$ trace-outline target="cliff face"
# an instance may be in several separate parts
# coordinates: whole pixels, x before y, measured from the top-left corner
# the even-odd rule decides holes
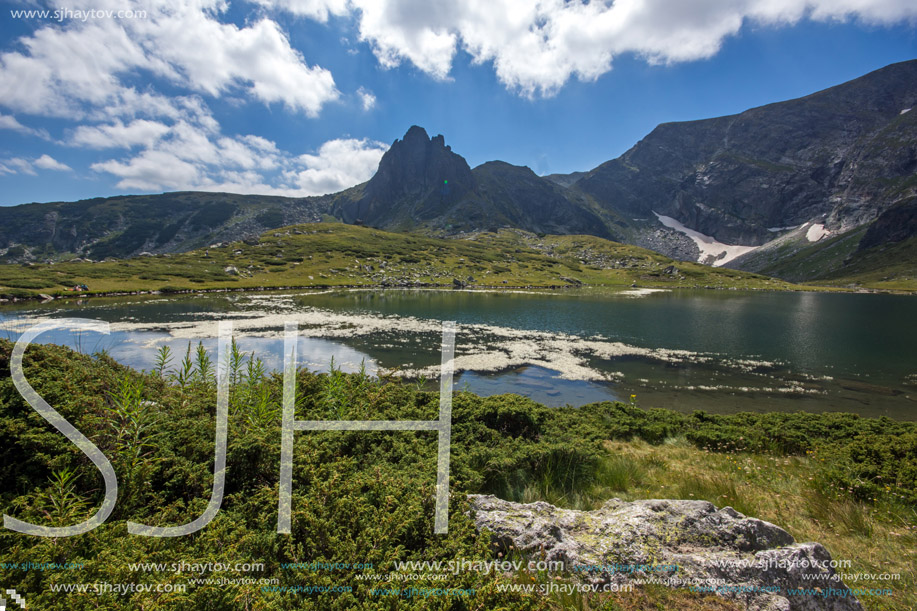
[[[861,78],[796,100],[768,105],[731,116],[693,122],[662,124],[618,159],[606,162],[575,182],[573,188],[591,195],[604,207],[645,218],[654,212],[676,219],[688,227],[728,244],[760,245],[775,237],[770,229],[797,226],[815,219],[823,220],[827,230],[837,234],[869,222],[897,202],[915,194],[917,163],[917,112],[908,110],[917,107],[917,60],[887,67]]]
[[[370,225],[391,227],[408,226],[430,220],[447,213],[449,209],[473,193],[475,180],[466,161],[447,146],[442,135],[430,139],[423,128],[413,125],[401,140],[396,140],[383,157],[373,178],[365,184],[362,197],[341,203],[338,210],[344,222],[362,222]]]
[[[484,230],[507,226],[543,233],[586,233],[608,237],[609,233],[599,217],[587,209],[582,196],[571,196],[563,187],[537,175],[528,168],[497,161],[485,163],[471,170],[464,158],[452,151],[441,134],[430,139],[423,128],[413,125],[401,140],[396,140],[382,158],[376,174],[363,186],[362,195],[339,203],[336,212],[345,222],[357,222],[389,229],[426,229],[449,232]]]

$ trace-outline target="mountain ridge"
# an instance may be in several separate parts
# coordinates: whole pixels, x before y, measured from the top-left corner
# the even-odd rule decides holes
[[[782,273],[782,262],[815,248],[823,240],[848,234],[847,246],[812,268],[791,272],[794,280],[811,280],[836,271],[864,251],[907,241],[915,233],[912,198],[917,197],[917,111],[917,60],[893,64],[853,80],[794,100],[772,103],[727,116],[683,122],[663,122],[622,155],[584,172],[540,177],[530,169],[494,159],[473,168],[438,135],[432,137],[415,124],[384,153],[375,176],[363,184],[326,196],[300,198],[187,192],[26,205],[0,209],[0,259],[10,262],[49,259],[70,255],[93,258],[135,256],[143,252],[179,252],[289,224],[330,218],[392,230],[445,236],[510,227],[538,233],[589,234],[652,249],[672,257],[766,273]]]

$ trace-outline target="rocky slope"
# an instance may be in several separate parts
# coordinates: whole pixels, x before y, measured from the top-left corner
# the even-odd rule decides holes
[[[656,583],[676,587],[696,587],[742,603],[751,611],[858,611],[863,608],[833,569],[829,552],[819,543],[796,543],[790,534],[775,525],[743,515],[729,507],[718,509],[709,502],[689,500],[649,500],[626,502],[613,498],[595,511],[564,510],[543,502],[527,504],[508,502],[489,495],[472,495],[468,497],[478,531],[486,529],[503,550],[517,549],[532,559],[563,562],[565,571],[591,583],[618,585]]]

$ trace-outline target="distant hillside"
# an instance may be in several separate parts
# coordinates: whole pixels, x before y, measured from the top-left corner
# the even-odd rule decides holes
[[[661,125],[623,155],[596,168],[575,182],[572,188],[591,196],[603,207],[628,217],[648,219],[631,241],[678,257],[677,242],[658,239],[657,215],[672,218],[685,227],[726,245],[760,246],[808,223],[802,242],[795,246],[782,241],[783,255],[869,224],[890,208],[917,195],[917,113],[911,109],[917,107],[917,60],[892,65],[847,83],[795,100],[772,104],[727,117]],[[771,270],[772,259],[749,256],[734,263],[742,269]],[[816,266],[806,271],[805,278],[818,277],[823,271]],[[815,224],[821,229],[807,232]]]
[[[95,260],[130,257],[145,252],[155,253],[182,252],[221,241],[257,236],[267,229],[299,222],[321,221],[323,210],[327,210],[329,198],[309,198],[297,199],[267,196],[196,192],[177,192],[158,195],[125,196],[0,208],[0,251],[7,262],[58,259],[62,255],[77,256]]]
[[[574,287],[585,285],[629,288],[635,282],[643,286],[777,289],[794,288],[778,280],[734,270],[712,268],[694,263],[678,263],[660,254],[637,247],[610,242],[593,236],[541,236],[515,229],[474,235],[464,239],[446,239],[397,233],[336,223],[294,225],[267,232],[258,237],[185,253],[146,256],[126,261],[91,263],[85,261],[28,265],[0,265],[0,296],[74,295],[73,286],[85,284],[90,293],[137,291],[177,291],[211,289],[265,289],[287,287],[366,286],[389,287],[434,286],[457,287]]]

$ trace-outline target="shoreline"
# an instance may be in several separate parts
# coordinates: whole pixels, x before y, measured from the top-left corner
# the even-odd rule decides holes
[[[263,293],[277,291],[316,291],[365,289],[370,290],[399,290],[422,289],[481,292],[526,291],[548,290],[558,292],[583,289],[607,290],[611,292],[624,292],[628,290],[658,290],[662,291],[699,290],[750,292],[822,293],[827,292],[854,294],[882,294],[914,296],[917,291],[868,288],[850,288],[846,287],[801,285],[797,288],[763,288],[749,287],[745,288],[706,286],[687,287],[683,286],[666,287],[662,286],[615,286],[593,284],[565,285],[470,285],[458,286],[451,284],[421,283],[375,284],[323,284],[246,287],[223,287],[192,289],[121,291],[90,291],[66,293],[39,293],[31,295],[5,296],[0,292],[0,303],[39,302],[97,297],[122,297],[146,295],[199,295],[215,293]]]

